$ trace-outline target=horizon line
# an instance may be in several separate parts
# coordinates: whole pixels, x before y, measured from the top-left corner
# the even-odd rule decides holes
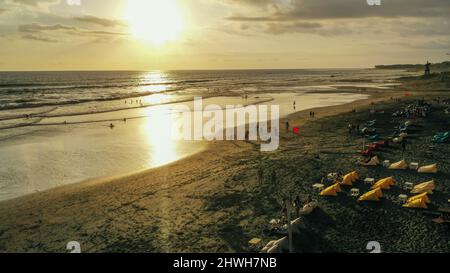
[[[0,72],[140,72],[163,71],[167,72],[188,71],[255,71],[262,70],[260,71],[269,70],[326,70],[324,69],[333,70],[341,70],[364,69],[376,69],[375,65],[374,67],[341,67],[343,68],[335,67],[309,68],[226,68],[204,69],[150,69],[146,70],[138,69],[77,69],[71,70],[73,69],[51,70],[4,70],[0,69]]]

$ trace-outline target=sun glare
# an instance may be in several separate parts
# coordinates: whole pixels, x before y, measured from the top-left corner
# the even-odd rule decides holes
[[[128,0],[128,3],[125,14],[125,18],[128,22],[131,34],[137,39],[149,42],[158,45],[162,45],[170,41],[173,41],[177,39],[183,30],[184,26],[183,16],[176,0]]]

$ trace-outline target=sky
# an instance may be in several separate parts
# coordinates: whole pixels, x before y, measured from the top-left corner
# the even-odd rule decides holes
[[[368,5],[367,0],[0,0],[0,70],[12,71],[27,70],[160,70],[205,69],[280,69],[303,68],[349,68],[370,67],[379,64],[439,62],[450,59],[450,0],[381,0],[381,5]]]

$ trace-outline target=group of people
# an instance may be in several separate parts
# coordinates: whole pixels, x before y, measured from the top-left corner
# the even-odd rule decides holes
[[[312,199],[310,195],[307,195],[305,199],[301,200],[303,199],[298,194],[294,199],[290,200],[286,199],[283,201],[282,208],[280,212],[280,224],[283,225],[287,223],[288,215],[288,206],[290,205],[295,211],[296,218],[300,218],[300,210],[306,205],[312,202]]]
[[[417,101],[417,102],[409,104],[403,108],[398,110],[392,114],[395,117],[416,118],[422,117],[426,117],[427,115],[431,109],[431,105],[421,100]]]
[[[132,98],[130,101],[130,104],[133,104],[135,102],[137,104],[141,104],[139,105],[143,106],[142,99],[137,100],[139,99],[133,100]],[[126,100],[123,102],[126,104],[128,104],[128,101]]]
[[[349,135],[351,135],[355,133],[357,133],[357,135],[360,131],[360,126],[359,124],[355,125],[351,123],[349,123],[348,126],[348,131]]]

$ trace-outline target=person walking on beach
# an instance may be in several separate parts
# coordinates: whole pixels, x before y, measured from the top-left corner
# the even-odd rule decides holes
[[[312,114],[312,117],[315,118],[315,112],[313,110]]]
[[[258,184],[261,185],[263,184],[263,169],[260,167],[259,167],[257,175]]]
[[[407,142],[406,138],[403,138],[402,141],[402,157],[403,157],[406,150]]]
[[[285,199],[283,202],[282,208],[280,214],[280,222],[282,225],[286,223],[287,219],[287,207],[288,205]]]
[[[275,186],[277,186],[277,175],[275,170],[273,170],[271,174],[271,183],[272,187]]]
[[[290,124],[289,121],[286,121],[286,131],[288,132],[290,128]]]
[[[296,213],[296,218],[299,218],[300,216],[300,212],[301,202],[300,197],[298,194],[295,199],[293,201],[293,206],[295,207]]]

